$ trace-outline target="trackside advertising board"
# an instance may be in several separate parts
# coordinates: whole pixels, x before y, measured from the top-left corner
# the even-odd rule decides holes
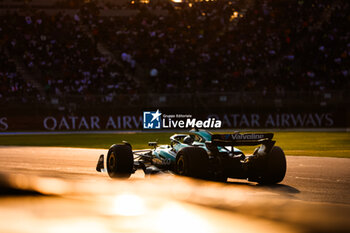
[[[162,130],[200,128],[209,129],[260,128],[342,128],[348,127],[349,121],[347,115],[342,112],[296,112],[290,113],[286,112],[272,113],[222,113],[218,114],[214,113],[206,113],[194,115],[189,113],[168,113],[164,112],[160,109],[151,109],[144,111],[140,111],[140,114],[108,114],[104,115],[98,114],[88,114],[84,115],[70,114],[40,114],[32,116],[15,116],[4,113],[0,116],[0,131],[64,131],[85,130],[89,131],[100,130]]]

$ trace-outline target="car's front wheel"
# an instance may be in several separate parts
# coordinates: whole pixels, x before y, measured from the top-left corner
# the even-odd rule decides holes
[[[129,178],[133,172],[133,162],[134,164],[132,150],[130,145],[122,144],[121,145],[117,144],[112,146],[111,147],[108,152],[107,159],[107,169],[108,175],[112,178]]]

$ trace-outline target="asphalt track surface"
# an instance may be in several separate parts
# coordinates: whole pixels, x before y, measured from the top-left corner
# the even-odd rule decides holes
[[[145,177],[142,171],[138,171],[128,180],[111,180],[106,173],[96,173],[95,168],[98,156],[108,150],[92,149],[33,147],[0,147],[0,232],[282,232],[350,232],[350,159],[291,156],[287,156],[287,175],[281,184],[270,186],[263,186],[242,180],[229,179],[227,183],[207,182],[165,174]]]

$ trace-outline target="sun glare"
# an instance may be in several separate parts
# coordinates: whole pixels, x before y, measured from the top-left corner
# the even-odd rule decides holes
[[[158,221],[156,221],[156,229],[160,232],[174,233],[185,232],[202,232],[200,233],[212,232],[210,225],[203,219],[198,215],[197,215],[176,203],[168,203],[160,210],[157,217]],[[178,224],[174,224],[175,221]]]
[[[146,210],[144,200],[138,196],[133,194],[122,194],[116,196],[113,201],[113,204],[112,209],[113,207],[112,213],[117,215],[128,216],[135,216],[144,214]]]
[[[239,17],[239,13],[236,11],[234,11],[231,16],[230,19],[230,21],[232,21],[237,18]]]

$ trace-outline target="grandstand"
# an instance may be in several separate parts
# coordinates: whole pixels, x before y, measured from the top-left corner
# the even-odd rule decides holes
[[[276,107],[305,105],[330,106],[349,104],[349,100],[350,34],[349,29],[349,2],[344,0],[330,1],[323,0],[307,1],[264,1],[248,0],[188,1],[182,2],[160,1],[98,1],[66,0],[50,1],[34,0],[30,1],[20,0],[15,1],[3,0],[0,4],[0,17],[2,23],[0,27],[1,61],[1,87],[0,100],[3,105],[29,103],[50,107],[74,105],[79,106],[86,101],[97,106],[106,104],[116,106],[123,103],[141,107],[154,106],[176,106],[185,102],[190,107],[195,107],[204,102],[213,107],[261,106],[271,104]]]

